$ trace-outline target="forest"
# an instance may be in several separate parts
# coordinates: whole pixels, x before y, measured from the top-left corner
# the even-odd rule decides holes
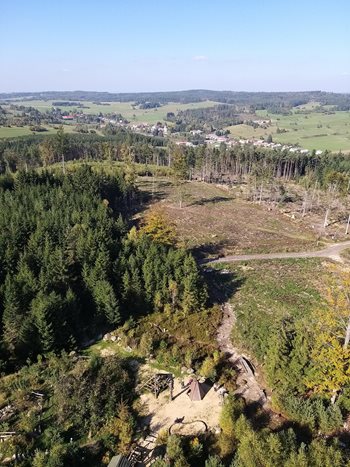
[[[207,100],[228,104],[235,104],[260,109],[293,107],[299,105],[305,104],[310,101],[316,101],[324,105],[342,106],[342,110],[348,110],[350,105],[350,99],[348,94],[333,93],[318,91],[294,92],[246,92],[224,91],[202,90],[187,90],[185,91],[161,92],[125,93],[116,93],[85,91],[53,92],[28,92],[0,93],[0,99],[4,101],[8,99],[27,99],[60,100],[112,102],[128,102],[133,101],[141,103],[156,103],[165,104],[171,102],[177,102],[186,103],[199,102]]]
[[[14,180],[8,177],[2,177],[0,194],[1,228],[0,248],[1,266],[0,288],[1,292],[2,367],[5,371],[24,363],[28,358],[35,359],[37,355],[52,351],[73,350],[84,342],[113,326],[133,316],[157,309],[161,311],[170,304],[190,313],[204,306],[205,302],[196,264],[191,256],[182,250],[175,250],[171,242],[166,244],[152,240],[154,236],[146,230],[144,235],[127,235],[129,224],[128,213],[134,202],[135,194],[121,174],[115,176],[97,175],[88,167],[83,167],[72,174],[61,176],[46,173],[19,173]],[[176,286],[176,303],[170,291]]]
[[[4,139],[0,141],[0,173],[25,169],[36,168],[57,162],[73,160],[122,160],[131,147],[135,162],[150,162],[157,159],[165,160],[164,139],[129,132],[122,129],[110,128],[106,126],[106,136],[100,136],[96,134],[66,134],[62,128],[57,131],[56,135],[36,135],[20,137],[13,139]]]
[[[169,121],[173,121],[175,124],[172,128],[172,132],[188,132],[192,130],[199,130],[211,132],[214,128],[218,129],[229,126],[243,123],[243,119],[241,115],[239,115],[239,110],[233,105],[219,105],[219,106],[197,109],[191,109],[180,111],[172,117],[168,118]]]

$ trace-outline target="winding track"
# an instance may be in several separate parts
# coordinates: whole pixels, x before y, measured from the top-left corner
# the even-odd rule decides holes
[[[211,260],[204,261],[210,263],[222,263],[243,261],[258,260],[283,259],[302,258],[316,258],[318,257],[331,259],[335,261],[342,262],[341,254],[345,249],[350,248],[350,241],[344,241],[346,242],[332,244],[321,250],[312,251],[296,252],[277,253],[257,254],[235,255],[231,255]]]

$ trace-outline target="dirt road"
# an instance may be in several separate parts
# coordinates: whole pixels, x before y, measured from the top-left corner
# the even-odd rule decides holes
[[[350,248],[350,241],[345,242],[332,244],[321,250],[312,251],[296,252],[276,253],[258,254],[236,255],[231,255],[216,259],[205,261],[211,263],[222,263],[243,261],[256,260],[284,259],[301,258],[316,258],[318,257],[331,259],[335,261],[342,262],[341,254],[345,249]]]

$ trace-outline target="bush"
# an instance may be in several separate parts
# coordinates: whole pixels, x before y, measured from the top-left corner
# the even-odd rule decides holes
[[[219,437],[219,446],[220,452],[222,457],[225,457],[233,453],[236,443],[237,438],[236,433],[235,426],[236,422],[242,413],[243,409],[244,403],[242,399],[237,399],[230,395],[225,401],[221,412],[220,419],[220,423],[221,433]]]
[[[213,358],[209,356],[203,361],[203,363],[200,369],[200,375],[204,377],[204,378],[208,378],[212,380],[214,380],[217,374],[216,369],[216,365]]]
[[[205,467],[224,467],[224,465],[221,461],[221,459],[217,456],[211,456],[206,460],[205,465]]]

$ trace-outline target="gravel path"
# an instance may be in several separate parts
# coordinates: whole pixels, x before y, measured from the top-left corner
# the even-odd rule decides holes
[[[345,249],[350,248],[350,241],[340,243],[332,244],[325,248],[321,250],[312,251],[296,252],[276,253],[258,254],[236,255],[231,255],[216,259],[212,260],[208,260],[205,262],[212,263],[222,263],[243,261],[256,260],[282,259],[303,258],[316,258],[318,257],[331,259],[335,261],[342,262],[341,254]]]

